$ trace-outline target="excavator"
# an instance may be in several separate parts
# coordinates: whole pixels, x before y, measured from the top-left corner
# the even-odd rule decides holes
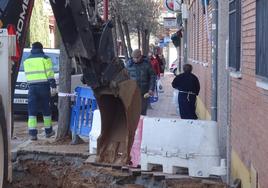
[[[49,0],[62,38],[62,40],[69,58],[74,58],[81,67],[83,73],[82,80],[93,89],[101,115],[101,133],[97,142],[97,154],[96,161],[102,163],[118,164],[122,165],[130,163],[130,152],[140,115],[141,103],[141,97],[140,92],[135,81],[131,80],[121,61],[114,55],[112,32],[113,25],[111,21],[104,21],[98,14],[98,0]],[[12,59],[11,84],[10,82],[11,93],[14,93],[15,84],[20,64],[23,49],[35,0],[0,0],[0,28],[7,28],[8,32],[16,36],[16,51]],[[0,101],[0,188],[7,177],[8,166],[8,145],[9,139],[8,127],[1,99]]]

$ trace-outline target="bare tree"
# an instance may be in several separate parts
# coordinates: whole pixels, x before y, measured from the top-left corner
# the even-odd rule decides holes
[[[116,20],[117,22],[119,32],[122,44],[125,57],[128,59],[129,55],[128,57],[128,50],[126,44],[125,37],[122,25],[121,18],[120,16],[117,16]]]
[[[116,22],[118,23],[118,28],[122,27],[123,29],[124,41],[121,42],[127,44],[127,53],[130,54],[132,53],[132,47],[130,37],[130,33],[137,33],[138,39],[139,49],[141,45],[144,55],[147,55],[149,48],[149,41],[151,33],[155,34],[158,27],[158,22],[160,3],[159,1],[149,0],[131,0],[133,1],[125,0],[111,0],[111,4],[113,8],[113,13],[115,17],[120,19],[121,22]],[[120,30],[120,38],[122,39],[122,33]],[[120,24],[123,26],[119,26]]]
[[[132,50],[130,36],[128,25],[126,21],[125,20],[122,22],[126,38],[128,50],[130,57],[132,53]]]

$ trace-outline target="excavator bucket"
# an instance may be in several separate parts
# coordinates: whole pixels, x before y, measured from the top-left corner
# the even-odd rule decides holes
[[[101,115],[101,134],[98,139],[97,150],[97,162],[106,163],[116,164],[120,165],[129,164],[130,160],[130,153],[139,119],[141,110],[141,96],[139,90],[135,81],[131,80],[127,80],[122,82],[118,86],[118,95],[114,96],[111,91],[107,90],[98,91],[96,92],[97,100],[99,107]]]
[[[125,68],[123,63],[119,61],[119,59],[115,57],[114,50],[112,31],[113,24],[109,21],[105,23],[99,16],[95,0],[50,0],[51,5],[58,25],[65,48],[69,57],[75,59],[82,69],[83,75],[82,81],[93,89],[100,109],[102,124],[101,134],[98,140],[97,149],[97,161],[102,163],[127,164],[130,162],[130,151],[134,140],[135,132],[139,119],[141,108],[141,96],[138,88],[136,82],[130,79]]]

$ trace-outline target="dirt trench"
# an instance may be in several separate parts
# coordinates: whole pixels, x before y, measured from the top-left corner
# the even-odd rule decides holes
[[[152,177],[145,177],[141,175],[136,176],[132,175],[128,172],[124,172],[120,169],[116,169],[109,167],[102,167],[84,163],[85,159],[77,157],[57,156],[53,156],[33,154],[28,154],[19,156],[13,166],[13,182],[4,188],[225,188],[226,186],[220,182],[198,179],[185,178],[179,179],[156,179]]]

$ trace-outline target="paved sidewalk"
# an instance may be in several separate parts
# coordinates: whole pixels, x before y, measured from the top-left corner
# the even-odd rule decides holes
[[[179,117],[176,113],[176,104],[174,104],[173,99],[173,92],[174,90],[171,85],[172,82],[175,77],[172,73],[166,72],[163,78],[161,80],[163,85],[164,91],[164,93],[159,93],[159,100],[155,103],[152,104],[152,108],[154,109],[148,109],[147,114],[148,117],[152,117],[171,118],[179,118]]]

